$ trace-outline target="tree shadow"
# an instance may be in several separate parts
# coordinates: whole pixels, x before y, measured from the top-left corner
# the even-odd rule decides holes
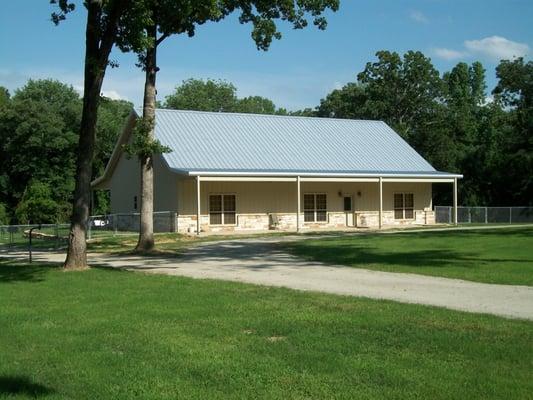
[[[451,249],[432,249],[393,251],[385,251],[368,243],[361,245],[354,245],[354,243],[343,243],[333,242],[329,245],[323,241],[321,246],[311,247],[298,243],[286,246],[287,250],[294,255],[330,264],[347,265],[357,267],[363,267],[373,264],[419,268],[434,267],[438,268],[442,267],[459,266],[464,269],[475,268],[482,263],[519,263],[527,266],[533,262],[531,259],[521,259],[487,256],[469,251],[455,251]]]
[[[29,282],[40,282],[44,280],[45,275],[53,269],[57,269],[57,265],[53,264],[46,264],[39,262],[39,264],[34,265],[28,264],[24,264],[13,262],[8,263],[0,262],[0,283],[10,283],[22,281]]]
[[[0,376],[0,395],[23,395],[30,396],[35,398],[48,395],[54,393],[54,390],[44,385],[32,381],[29,377],[23,376]]]
[[[422,267],[445,267],[450,265],[451,261],[464,261],[466,260],[462,254],[456,253],[449,250],[432,250],[416,251],[394,252],[385,252],[367,247],[343,247],[338,245],[333,247],[326,246],[319,248],[313,248],[311,253],[307,248],[292,247],[291,252],[296,255],[331,264],[358,266],[362,267],[374,264],[397,266]],[[466,267],[467,263],[461,264]]]

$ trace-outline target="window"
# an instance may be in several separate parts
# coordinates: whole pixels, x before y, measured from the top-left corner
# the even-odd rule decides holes
[[[304,222],[327,222],[327,198],[326,194],[304,194]]]
[[[219,194],[214,195],[209,195],[209,203],[210,225],[236,225],[236,200],[235,195]]]
[[[394,193],[394,219],[414,219],[414,197],[413,193]]]

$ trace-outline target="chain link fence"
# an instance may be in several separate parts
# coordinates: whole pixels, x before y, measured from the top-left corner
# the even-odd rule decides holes
[[[68,241],[68,237],[70,228],[70,224],[21,224],[19,225],[0,225],[0,245],[5,246],[9,249],[21,247],[27,248],[29,244],[30,229],[34,228],[32,235],[32,247],[36,249],[58,250],[66,248]],[[87,229],[87,239],[98,238],[121,235],[137,235],[140,229],[140,213],[123,213],[119,214],[98,215],[89,217]],[[177,212],[164,211],[162,212],[155,212],[153,216],[154,232],[158,233],[177,232]]]
[[[457,215],[458,223],[463,224],[496,224],[533,223],[533,207],[457,207]],[[447,206],[435,206],[435,218],[437,223],[449,224],[453,223],[453,207]]]
[[[60,249],[66,247],[70,224],[35,224],[33,225],[0,225],[0,244],[9,248],[18,247],[28,247],[29,241],[30,229],[40,227],[39,229],[35,229],[32,234],[32,246],[37,249]]]
[[[87,234],[88,239],[103,236],[137,234],[140,229],[140,213],[119,213],[117,214],[112,214],[92,216],[89,218]],[[154,233],[177,232],[177,213],[169,211],[153,212]]]

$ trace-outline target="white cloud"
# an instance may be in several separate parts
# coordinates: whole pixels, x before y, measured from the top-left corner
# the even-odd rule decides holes
[[[109,98],[113,100],[126,100],[128,99],[121,95],[115,90],[102,90],[102,96]]]
[[[432,50],[436,57],[449,61],[455,60],[466,56],[467,54],[464,52],[456,50],[445,48],[435,48]]]
[[[409,15],[409,16],[412,20],[416,22],[425,24],[429,23],[429,20],[425,14],[418,10],[412,10]]]
[[[492,36],[477,40],[466,40],[464,43],[464,50],[459,50],[444,48],[433,48],[432,51],[436,57],[449,61],[467,57],[480,56],[497,62],[503,59],[512,59],[518,57],[525,57],[531,53],[531,49],[527,44],[515,42],[500,36]]]
[[[464,42],[466,49],[473,53],[485,56],[497,61],[504,59],[512,59],[517,57],[526,56],[530,51],[528,44],[515,42],[499,36],[492,36],[477,40],[468,40]]]

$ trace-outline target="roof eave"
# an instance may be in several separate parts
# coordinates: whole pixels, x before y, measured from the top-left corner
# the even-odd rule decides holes
[[[172,169],[173,172],[191,177],[202,176],[217,176],[240,177],[264,177],[268,176],[285,177],[330,177],[341,178],[345,177],[356,178],[405,178],[422,179],[426,178],[439,179],[462,179],[463,175],[459,174],[435,172],[405,173],[400,172],[396,173],[381,173],[377,172],[365,173],[348,173],[326,172],[301,172],[297,171],[291,172],[253,171],[222,171],[196,170],[188,171],[176,169]]]

